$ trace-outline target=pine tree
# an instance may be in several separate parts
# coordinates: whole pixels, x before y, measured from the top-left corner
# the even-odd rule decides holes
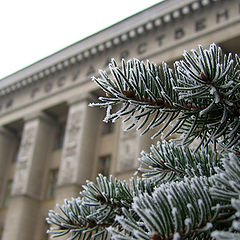
[[[91,106],[106,107],[106,116],[104,121],[115,121],[122,117],[124,122],[129,123],[127,129],[135,128],[143,134],[151,130],[154,132],[152,138],[158,138],[158,143],[152,146],[149,153],[141,152],[139,172],[141,177],[130,179],[129,184],[116,178],[99,175],[96,179],[96,183],[87,181],[79,198],[65,201],[64,206],[58,206],[61,213],[50,211],[47,221],[53,226],[48,232],[54,237],[67,235],[69,239],[149,239],[157,240],[170,239],[240,239],[240,62],[239,55],[223,54],[220,48],[213,44],[207,49],[203,49],[200,45],[198,50],[184,51],[183,60],[175,62],[171,69],[165,62],[161,66],[135,59],[127,61],[123,60],[119,66],[113,59],[109,66],[110,74],[105,71],[99,71],[100,77],[92,79],[107,95],[99,97],[100,102],[91,104]],[[168,141],[164,140],[168,138],[174,134],[174,139]],[[119,105],[118,110],[112,111],[114,105]]]

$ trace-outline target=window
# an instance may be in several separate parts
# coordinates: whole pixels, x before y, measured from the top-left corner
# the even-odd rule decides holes
[[[101,131],[102,135],[106,135],[112,133],[114,130],[114,124],[110,121],[107,123],[103,122],[102,125],[102,133]]]
[[[63,123],[58,126],[56,138],[54,148],[56,150],[61,149],[63,147],[63,143],[65,130],[65,122],[63,125]]]
[[[13,180],[9,180],[7,184],[7,188],[5,193],[4,206],[5,207],[7,208],[9,205],[10,200],[11,196],[11,192],[13,184]]]
[[[53,199],[55,197],[56,183],[57,185],[58,170],[56,169],[52,170],[49,173],[48,185],[46,197],[48,199]]]
[[[99,158],[98,165],[98,173],[102,173],[104,176],[108,176],[110,173],[111,157],[110,155],[105,155],[107,156],[103,156]]]
[[[18,161],[19,153],[19,149],[18,149],[15,154],[13,160],[14,163]]]
[[[20,140],[18,140],[17,143],[16,149],[14,155],[13,160],[12,158],[13,163],[17,162],[19,156],[20,146]]]

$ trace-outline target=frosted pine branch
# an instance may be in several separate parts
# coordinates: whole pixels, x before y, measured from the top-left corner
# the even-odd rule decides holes
[[[139,168],[139,172],[142,173],[142,176],[152,179],[157,182],[164,182],[180,180],[186,177],[203,176],[210,177],[216,173],[215,166],[221,168],[220,155],[214,152],[210,148],[202,150],[194,151],[191,149],[177,146],[173,143],[163,142],[158,142],[156,146],[152,145],[150,153],[142,152],[139,160],[142,164]]]
[[[157,137],[161,133],[169,126],[169,123],[174,122],[169,132],[166,137],[173,135],[175,133],[181,133],[183,137],[180,139],[184,145],[190,143],[195,139],[199,137],[201,143],[206,145],[210,142],[221,141],[221,143],[228,147],[238,147],[240,136],[240,99],[239,86],[240,82],[239,57],[236,55],[234,60],[231,54],[223,55],[222,50],[213,43],[209,49],[203,50],[200,45],[198,51],[193,50],[189,54],[186,50],[183,55],[184,60],[175,62],[173,70],[164,63],[160,66],[153,64],[148,61],[145,63],[136,59],[130,60],[128,62],[122,61],[121,67],[113,60],[109,67],[112,77],[108,76],[105,71],[100,71],[101,78],[92,78],[106,93],[106,96],[100,97],[101,105],[108,108],[113,105],[121,103],[122,107],[116,112],[107,112],[106,121],[114,120],[124,117],[125,121],[129,121],[129,129],[136,126],[138,130],[141,129],[143,134],[154,128],[159,128],[153,137]]]
[[[133,209],[140,218],[138,221],[133,220],[127,211],[122,212],[124,215],[116,218],[125,231],[117,231],[117,229],[111,228],[109,229],[113,239],[128,239],[127,236],[131,239],[179,239],[196,239],[196,237],[200,235],[204,239],[208,239],[211,231],[214,227],[214,222],[216,218],[218,210],[212,210],[213,202],[208,191],[208,183],[205,178],[192,178],[191,180],[186,179],[182,182],[178,183],[164,184],[157,188],[152,195],[144,194],[134,198]],[[121,238],[124,234],[125,238]]]
[[[132,210],[131,205],[134,197],[135,197],[146,192],[151,193],[155,185],[153,181],[140,179],[135,180],[132,178],[129,185],[125,182],[117,179],[113,179],[112,176],[108,178],[100,174],[96,179],[96,183],[89,181],[83,187],[84,190],[79,194],[83,197],[75,199],[74,197],[71,201],[66,200],[62,206],[56,205],[60,212],[50,210],[47,222],[55,227],[50,228],[48,232],[50,234],[54,237],[67,236],[69,240],[81,238],[82,239],[94,239],[98,237],[104,239],[108,239],[108,233],[106,229],[111,226],[120,226],[115,219],[116,215],[122,215],[122,209],[127,209],[131,215],[136,217],[136,215]]]
[[[234,59],[232,54],[223,54],[220,48],[213,44],[205,51],[200,45],[198,50],[185,51],[183,55],[184,59],[175,63],[173,69],[165,63],[158,65],[133,59],[126,62],[123,60],[120,67],[113,59],[109,66],[110,76],[104,71],[100,71],[100,78],[92,78],[105,91],[106,95],[99,98],[100,102],[89,105],[107,108],[105,121],[115,121],[121,117],[128,125],[127,130],[135,127],[143,134],[154,128],[154,138],[161,134],[164,138],[175,137],[171,144],[159,141],[157,146],[152,146],[150,153],[142,152],[140,172],[143,176],[136,181],[132,178],[129,183],[100,175],[96,178],[96,183],[87,180],[80,197],[71,201],[66,200],[64,206],[59,206],[60,212],[50,211],[48,221],[53,227],[48,231],[54,237],[67,235],[68,240],[79,239],[142,239],[147,240],[194,239],[239,239],[240,229],[239,215],[240,207],[239,197],[240,191],[240,58],[236,54]],[[199,146],[193,151],[187,145],[196,140]],[[116,104],[121,104],[120,108],[112,108]],[[176,146],[179,141],[184,146]]]

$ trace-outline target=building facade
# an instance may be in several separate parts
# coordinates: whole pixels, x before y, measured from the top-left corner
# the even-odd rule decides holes
[[[147,59],[159,65],[164,60],[170,64],[181,58],[183,51],[197,48],[199,43],[205,47],[214,42],[220,46],[225,53],[231,52],[239,54],[240,28],[240,0],[167,0],[158,4],[72,45],[24,69],[5,78],[0,81],[0,239],[7,240],[40,240],[49,239],[46,234],[47,224],[45,220],[49,209],[54,209],[56,203],[62,203],[64,198],[70,198],[78,195],[82,185],[87,179],[94,180],[98,173],[111,174],[122,179],[128,179],[134,172],[138,165],[137,158],[142,149],[148,150],[151,143],[148,136],[140,137],[135,131],[125,132],[121,131],[121,122],[106,124],[102,122],[105,112],[101,109],[88,107],[89,102],[96,101],[101,92],[91,80],[91,76],[98,76],[98,69],[106,69],[111,58],[119,62],[123,58],[127,59],[135,57],[143,60]]]

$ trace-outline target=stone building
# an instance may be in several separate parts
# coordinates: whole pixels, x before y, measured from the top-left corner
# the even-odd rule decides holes
[[[88,103],[95,100],[99,94],[99,89],[91,80],[91,76],[98,74],[97,69],[106,69],[109,62],[112,57],[119,61],[123,58],[127,59],[135,57],[160,64],[163,60],[170,63],[180,58],[184,49],[189,50],[196,47],[200,44],[206,47],[213,42],[217,43],[226,52],[239,53],[240,31],[240,0],[167,0],[154,6],[74,44],[24,69],[5,78],[0,81],[0,239],[7,240],[41,240],[48,239],[46,233],[47,226],[45,219],[49,209],[54,209],[56,202],[61,203],[63,199],[77,196],[86,179],[94,180],[97,173],[112,174],[120,178],[128,178],[135,170],[137,166],[137,157],[144,145],[149,146],[148,137],[140,137],[134,132],[121,132],[121,122],[114,124],[106,124],[102,122],[105,113],[101,109],[88,107]]]

